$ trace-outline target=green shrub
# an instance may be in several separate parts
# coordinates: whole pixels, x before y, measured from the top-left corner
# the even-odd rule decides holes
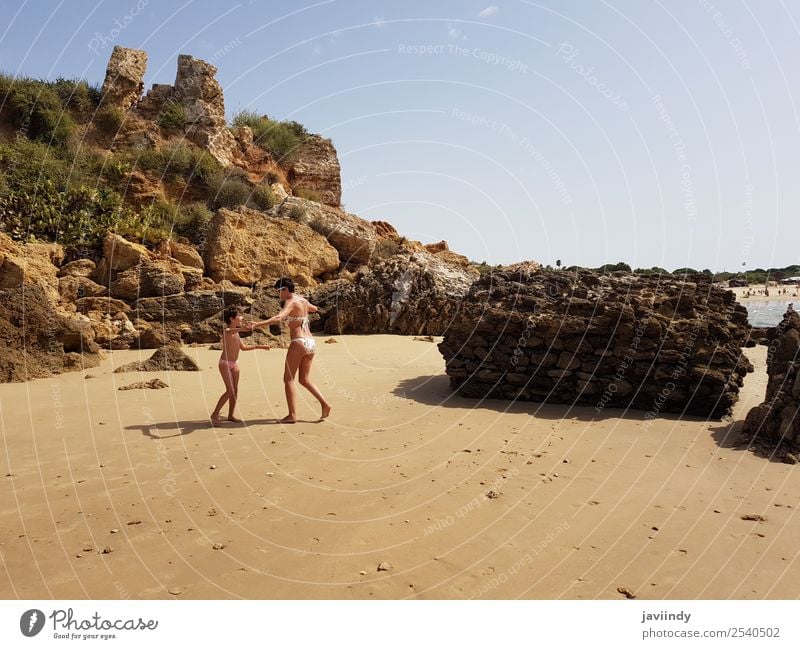
[[[57,147],[64,147],[75,131],[75,123],[71,116],[67,113],[57,92],[48,84],[28,79],[9,79],[5,77],[3,85],[4,95],[12,125],[28,138],[38,140]]]
[[[121,197],[116,192],[103,188],[80,187],[59,191],[51,181],[44,181],[38,187],[36,193],[12,192],[0,197],[0,222],[7,233],[14,239],[21,240],[41,239],[60,242],[65,245],[83,245],[98,246],[106,232],[122,220],[136,218],[132,211],[123,205]]]
[[[172,225],[177,216],[178,210],[174,203],[162,200],[158,200],[136,212],[129,210],[115,223],[114,229],[117,233],[130,239],[134,239],[146,244],[154,244],[169,239]]]
[[[212,205],[215,209],[224,208],[233,209],[241,205],[247,204],[250,198],[252,191],[251,187],[242,179],[234,175],[230,175],[220,171],[212,176],[209,180],[207,185],[210,193],[210,200]]]
[[[93,122],[99,132],[108,137],[115,137],[119,132],[125,119],[125,115],[123,111],[116,107],[110,106],[97,111],[94,116]]]
[[[277,161],[283,164],[290,164],[296,157],[298,149],[307,135],[305,128],[296,122],[281,122],[273,120],[266,115],[260,116],[251,111],[242,111],[234,117],[233,126],[248,126],[253,130],[254,142],[273,155]]]
[[[306,211],[304,208],[298,205],[292,205],[289,210],[289,218],[296,221],[301,221],[305,217]]]
[[[208,152],[183,142],[180,142],[163,147],[143,150],[133,156],[129,156],[129,161],[140,169],[153,172],[166,180],[173,180],[179,178],[186,180],[195,180],[207,186],[210,178],[221,172],[221,166]]]
[[[40,82],[47,86],[51,87],[59,97],[63,108],[68,108],[84,115],[92,114],[99,104],[101,95],[100,90],[94,86],[89,86],[86,81],[81,81],[59,78],[52,82]]]
[[[8,185],[11,189],[34,194],[38,185],[44,181],[49,181],[60,191],[70,186],[88,180],[82,176],[84,169],[84,154],[79,155],[76,159],[65,150],[56,150],[44,143],[19,139],[13,142],[0,145],[0,165],[5,171]]]
[[[191,203],[181,207],[176,221],[175,221],[173,230],[175,234],[188,238],[193,244],[198,245],[206,238],[213,214],[204,203]]]
[[[274,206],[277,202],[277,198],[269,187],[264,185],[258,185],[253,190],[249,201],[255,209],[264,210],[268,210]]]
[[[168,101],[164,106],[157,119],[157,122],[160,128],[167,133],[183,133],[187,123],[187,117],[185,109],[182,105],[174,101]]]

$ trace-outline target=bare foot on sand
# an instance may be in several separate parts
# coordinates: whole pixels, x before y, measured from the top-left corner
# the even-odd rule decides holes
[[[233,416],[228,416],[227,419],[228,421],[236,423],[241,423],[244,421],[241,419],[237,418]]]
[[[279,421],[281,422],[279,423],[292,424],[297,423],[294,417],[288,415]]]
[[[327,405],[322,408],[322,413],[320,419],[326,419],[330,414],[331,410],[331,406]]]
[[[218,415],[217,417],[212,416],[210,419],[213,426],[217,427],[222,425],[222,422]]]

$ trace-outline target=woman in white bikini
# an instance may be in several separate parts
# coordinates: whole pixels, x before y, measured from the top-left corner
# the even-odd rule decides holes
[[[321,420],[329,416],[331,407],[310,379],[310,374],[317,343],[310,333],[308,314],[317,312],[318,308],[299,295],[294,294],[294,282],[288,278],[281,278],[273,286],[279,290],[279,295],[284,304],[279,314],[263,321],[252,323],[253,328],[268,326],[285,320],[288,324],[290,332],[290,343],[287,352],[284,374],[285,395],[289,412],[280,422],[285,423],[296,423],[296,395],[295,378],[299,372],[299,383],[309,391],[319,402],[322,409]]]

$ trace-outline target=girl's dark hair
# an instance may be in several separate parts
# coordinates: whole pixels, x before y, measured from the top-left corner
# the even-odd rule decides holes
[[[293,280],[289,278],[283,277],[274,283],[274,288],[279,289],[286,286],[290,293],[294,293],[295,287]]]
[[[229,325],[232,319],[233,319],[240,314],[240,310],[236,307],[228,307],[223,313],[223,319],[225,324]]]

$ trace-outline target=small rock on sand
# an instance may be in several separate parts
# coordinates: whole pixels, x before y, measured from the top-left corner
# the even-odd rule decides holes
[[[635,599],[636,597],[634,593],[629,589],[626,587],[618,587],[616,591],[623,595],[628,599]]]
[[[212,547],[212,549],[217,550],[221,550],[225,548],[226,547],[225,544],[215,543],[214,543]]]
[[[377,567],[377,571],[388,571],[392,569],[392,567],[390,563],[383,561],[385,562],[380,562]]]
[[[765,522],[768,520],[767,517],[759,514],[748,514],[740,516],[741,520],[748,521]]]
[[[416,336],[412,339],[416,341],[429,342],[433,343],[435,341],[434,340],[433,336],[428,335],[426,336]]]
[[[114,373],[137,371],[199,371],[199,367],[194,360],[185,354],[182,350],[177,347],[164,346],[158,349],[153,353],[151,357],[144,361],[131,363],[124,365],[115,369]]]
[[[501,493],[501,492],[498,491],[493,489],[488,491],[487,491],[485,495],[487,499],[496,499],[500,497]]]
[[[132,383],[126,386],[122,386],[117,389],[119,390],[148,389],[160,389],[170,387],[166,383],[157,378],[155,378],[149,381],[139,382]]]
[[[184,592],[184,588],[180,587],[173,587],[168,590],[169,594],[174,595],[179,595],[183,593]]]
[[[337,340],[333,338],[329,338],[324,341],[326,344],[337,344],[338,342]]]

